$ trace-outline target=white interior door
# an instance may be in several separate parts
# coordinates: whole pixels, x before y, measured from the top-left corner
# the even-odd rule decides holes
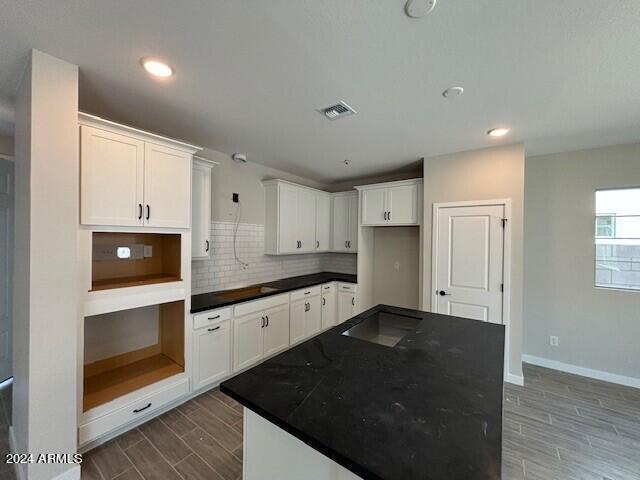
[[[189,228],[191,221],[191,176],[192,158],[190,154],[162,146],[149,143],[145,143],[144,174],[144,201],[145,205],[144,220],[145,225],[155,227]]]
[[[12,376],[12,273],[14,212],[13,207],[13,162],[0,158],[0,382]]]
[[[437,211],[437,230],[434,256],[436,264],[436,281],[434,286],[434,310],[439,313],[502,324],[502,293],[504,250],[504,230],[502,221],[505,215],[505,205],[440,207]]]

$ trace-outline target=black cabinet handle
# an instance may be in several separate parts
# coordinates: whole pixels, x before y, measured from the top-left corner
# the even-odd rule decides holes
[[[215,320],[221,317],[219,316],[221,315],[216,315],[212,317],[208,317],[208,320]]]
[[[221,329],[220,328],[220,326],[215,326],[217,327],[209,328],[208,331],[211,332]]]
[[[266,318],[266,323],[265,327],[268,327],[269,325],[269,319],[268,315],[264,317]]]
[[[146,216],[146,220],[149,220],[150,218],[150,205],[147,204],[146,206],[147,212]]]
[[[139,211],[138,220],[141,220],[143,215],[143,206],[142,204],[138,204]]]
[[[391,211],[389,211],[388,214],[388,219],[390,222],[391,218]]]
[[[152,403],[150,402],[144,407],[138,409],[134,409],[133,412],[134,413],[139,413],[145,410],[146,410],[152,406]]]
[[[322,305],[325,306],[326,304],[326,298],[322,298]]]
[[[347,243],[348,245],[349,250],[351,247],[351,241],[349,240]]]
[[[320,242],[319,241],[315,242],[317,243],[317,248],[321,247],[320,246]]]
[[[264,328],[265,324],[265,317],[263,317],[265,316],[261,317],[261,328]]]
[[[304,295],[307,295],[311,293],[310,291],[306,291],[305,293],[304,291]]]
[[[354,305],[355,307],[355,297],[352,297],[352,303],[351,301],[353,307]]]
[[[349,242],[345,241],[345,248],[348,248],[348,243]]]
[[[205,240],[205,244],[206,246],[205,251],[208,252],[209,252],[210,247],[210,243],[209,240]]]
[[[385,222],[387,219],[387,212],[385,211],[383,215]]]

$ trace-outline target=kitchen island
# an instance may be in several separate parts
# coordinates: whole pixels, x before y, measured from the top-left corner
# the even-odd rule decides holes
[[[244,480],[287,479],[324,480],[347,479],[411,479],[450,480],[499,479],[501,474],[502,407],[504,326],[401,308],[379,305],[223,383],[220,390],[245,406],[244,455]]]

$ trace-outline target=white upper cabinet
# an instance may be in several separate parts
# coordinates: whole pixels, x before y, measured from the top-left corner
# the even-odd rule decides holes
[[[358,224],[358,196],[357,192],[346,192],[333,194],[333,206],[332,210],[333,218],[333,251],[357,253]]]
[[[81,223],[88,225],[117,226],[141,226],[189,229],[191,222],[191,166],[192,156],[199,148],[85,114],[79,114],[81,145]]]
[[[211,240],[210,236],[211,224],[211,208],[212,168],[216,163],[198,158],[193,160],[192,181],[192,259],[204,259],[209,258],[211,251]]]
[[[315,229],[316,233],[316,251],[329,251],[331,247],[331,195],[318,192],[316,194],[316,225]]]
[[[144,160],[144,142],[127,136],[83,125],[81,131],[81,223],[91,225],[104,225],[135,226],[142,225]]]
[[[412,180],[383,183],[384,184],[369,185],[356,187],[360,193],[361,216],[360,221],[362,226],[399,225],[417,225],[421,223],[421,217],[422,179],[410,179]]]
[[[150,143],[145,143],[144,179],[145,225],[153,227],[190,228],[191,179],[192,155],[187,153]]]
[[[265,191],[266,212],[265,225],[265,254],[284,254],[307,253],[316,251],[316,198],[318,191],[310,188],[279,180],[264,181]]]

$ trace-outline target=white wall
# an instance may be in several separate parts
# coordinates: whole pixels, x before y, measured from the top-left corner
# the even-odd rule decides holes
[[[512,202],[511,230],[512,234],[511,283],[512,292],[510,308],[511,314],[509,347],[510,345],[510,374],[521,378],[523,278],[523,209],[524,187],[524,148],[522,144],[518,144],[427,158],[424,161],[424,223],[425,233],[423,237],[423,305],[426,310],[430,310],[432,293],[431,277],[432,209],[434,203],[445,202],[483,200],[510,198]]]
[[[373,227],[373,280],[372,284],[374,304],[386,304],[408,308],[418,309],[419,303],[419,258],[420,253],[419,234],[419,227]],[[394,266],[397,261],[398,269]]]
[[[16,232],[15,265],[13,430],[16,450],[20,453],[76,453],[77,433],[77,362],[78,290],[77,245],[79,172],[77,115],[78,107],[78,67],[33,50],[17,96],[16,107]],[[31,464],[22,466],[30,480],[50,479],[70,469],[79,475],[79,467],[65,464]]]
[[[635,144],[527,158],[525,172],[525,250],[524,353],[576,366],[640,379],[640,350],[638,346],[640,335],[640,292],[628,292],[594,288],[594,217],[596,188],[640,187],[640,144]],[[559,336],[559,347],[550,347],[549,335]]]

